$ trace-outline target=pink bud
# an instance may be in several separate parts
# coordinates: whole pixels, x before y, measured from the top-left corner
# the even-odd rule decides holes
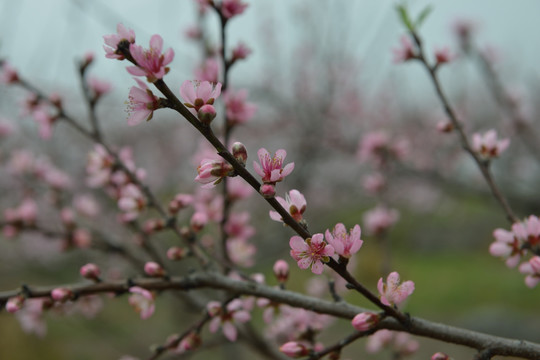
[[[73,294],[69,289],[65,288],[56,288],[51,291],[51,296],[53,300],[60,302],[65,302],[70,299],[73,295]]]
[[[206,104],[201,107],[198,112],[198,118],[202,123],[206,124],[210,124],[212,121],[216,116],[216,111],[213,105]]]
[[[291,341],[284,344],[280,347],[280,351],[282,352],[286,355],[293,358],[297,358],[308,355],[309,353],[309,349],[303,344],[299,342]]]
[[[192,216],[190,222],[191,228],[196,232],[202,230],[208,221],[208,216],[203,212],[195,212]]]
[[[275,189],[274,185],[270,184],[263,184],[260,188],[259,192],[264,196],[262,197],[269,199],[269,198],[273,198],[275,195]]]
[[[279,282],[282,283],[286,282],[288,278],[289,272],[289,267],[286,261],[282,260],[277,260],[274,265],[273,268],[274,274]]]
[[[246,148],[243,144],[239,142],[235,142],[232,146],[232,153],[236,160],[245,167],[247,158],[248,157]]]
[[[70,227],[74,225],[74,221],[75,215],[72,209],[70,208],[63,208],[61,211],[60,216],[62,221],[65,226]]]
[[[448,360],[450,359],[449,356],[441,352],[438,352],[433,355],[432,354],[431,360]]]
[[[167,251],[167,258],[174,261],[183,259],[187,254],[187,253],[186,249],[174,246],[174,247],[169,248]]]
[[[351,323],[354,328],[359,331],[366,331],[372,328],[377,324],[379,320],[379,316],[376,314],[369,312],[364,312],[356,315],[353,319]]]
[[[149,219],[144,223],[143,228],[146,233],[149,234],[153,233],[154,231],[158,231],[163,229],[165,225],[163,220],[161,219]]]
[[[165,272],[163,268],[158,263],[154,262],[147,262],[144,267],[144,270],[147,275],[154,277],[159,277],[164,276]]]
[[[185,336],[179,344],[177,348],[177,350],[181,353],[194,350],[199,347],[201,343],[201,339],[199,335],[198,334],[194,332],[190,332],[189,334]]]
[[[93,280],[95,281],[99,281],[100,271],[99,267],[95,264],[91,263],[87,263],[89,264],[84,265],[80,268],[80,272],[81,276],[87,279]]]
[[[9,298],[6,304],[6,310],[10,313],[14,313],[21,309],[24,303],[25,298],[21,295]]]

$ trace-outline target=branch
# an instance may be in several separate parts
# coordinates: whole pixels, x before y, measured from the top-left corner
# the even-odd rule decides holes
[[[131,286],[139,286],[149,290],[161,291],[168,290],[189,290],[201,288],[211,288],[225,290],[238,295],[249,295],[266,298],[278,303],[288,304],[293,307],[304,308],[318,313],[331,315],[336,317],[350,320],[360,312],[371,311],[344,302],[336,303],[311,297],[287,290],[282,290],[258,283],[234,280],[215,272],[193,273],[184,277],[172,277],[168,280],[157,278],[145,278],[122,281],[105,282],[94,284],[75,284],[67,287],[74,293],[81,296],[100,293],[113,293],[122,294],[127,292]],[[391,317],[381,321],[376,329],[387,329],[407,332],[411,334],[465,346],[486,352],[488,348],[491,356],[512,356],[531,360],[540,358],[540,344],[495,336],[433,322],[416,317],[410,317],[407,327]],[[51,291],[56,287],[25,287],[25,295],[29,297],[50,297]],[[22,290],[13,290],[0,293],[0,303],[4,303],[11,297],[21,294]]]

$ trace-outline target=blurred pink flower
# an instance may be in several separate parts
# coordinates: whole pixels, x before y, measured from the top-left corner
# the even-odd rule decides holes
[[[328,262],[335,252],[333,246],[325,243],[323,234],[318,233],[313,235],[312,237],[305,240],[298,236],[292,236],[289,243],[291,247],[290,255],[297,261],[298,265],[301,269],[306,269],[310,267],[312,272],[316,274],[321,274],[324,268],[323,262]]]
[[[286,355],[292,358],[297,358],[305,356],[310,354],[311,350],[311,346],[309,346],[301,342],[295,341],[290,341],[280,346],[279,350]]]
[[[231,213],[224,226],[224,230],[229,237],[240,239],[248,239],[254,235],[256,231],[253,226],[249,225],[250,217],[250,212],[242,212],[240,213],[236,212]]]
[[[255,256],[257,249],[255,245],[251,243],[246,239],[242,238],[229,238],[226,245],[228,255],[232,262],[237,265],[244,267],[252,267],[255,263]]]
[[[221,4],[221,12],[224,17],[228,19],[232,18],[234,16],[242,14],[249,4],[245,3],[244,3],[240,0],[223,0]]]
[[[137,312],[140,313],[141,319],[147,319],[155,312],[154,296],[151,292],[138,286],[135,286],[128,289],[131,294],[128,300],[130,305],[134,307]]]
[[[332,232],[326,229],[325,237],[327,242],[332,245],[336,253],[345,258],[349,258],[357,252],[361,247],[364,241],[360,239],[361,233],[361,229],[359,225],[355,225],[353,229],[352,228],[348,234],[345,226],[341,223],[337,223]]]
[[[472,141],[472,146],[473,150],[477,152],[481,156],[486,159],[490,159],[498,156],[509,146],[510,142],[508,138],[500,140],[497,139],[497,134],[495,130],[492,129],[483,134],[477,133],[473,134]]]
[[[447,47],[443,47],[445,48],[440,48],[435,50],[434,53],[437,64],[441,64],[450,62],[450,61],[454,60],[455,56],[455,55],[451,53],[449,48]]]
[[[529,288],[535,287],[540,281],[540,256],[533,256],[529,261],[521,264],[519,270],[522,274],[526,274],[525,283]]]
[[[141,211],[145,209],[147,201],[144,195],[139,187],[133,183],[129,183],[120,189],[120,197],[118,200],[118,206],[123,212],[124,210],[123,219],[125,221],[131,221],[135,219]]]
[[[125,58],[121,53],[117,51],[118,45],[120,42],[125,41],[132,44],[135,43],[135,34],[133,30],[125,28],[122,23],[117,23],[117,33],[103,36],[105,44],[103,47],[106,53],[107,58],[122,60]]]
[[[238,91],[234,92],[229,88],[224,95],[224,99],[226,110],[226,114],[229,125],[243,124],[251,119],[257,110],[257,106],[251,103],[246,102],[247,96],[247,91],[243,89]]]
[[[15,68],[11,66],[11,64],[6,61],[2,62],[4,63],[0,63],[0,83],[3,84],[14,84],[18,82],[19,78],[17,72]]]
[[[277,195],[276,199],[284,209],[288,211],[295,221],[299,222],[303,220],[302,216],[306,209],[307,203],[305,197],[297,190],[293,189],[287,193],[285,199],[278,196]],[[271,220],[283,222],[281,215],[278,212],[271,210],[269,213]]]
[[[220,303],[215,301],[209,302],[207,305],[207,309],[210,316],[213,317],[209,325],[210,332],[214,333],[221,327],[224,335],[228,340],[232,342],[236,341],[237,335],[237,330],[234,324],[241,323],[245,323],[251,319],[250,313],[243,308],[243,302],[239,299],[235,299],[227,304],[226,309],[222,308]]]
[[[389,209],[379,204],[375,209],[365,212],[363,216],[364,227],[365,227],[368,233],[375,235],[380,235],[386,231],[396,223],[399,219],[399,212],[394,209]]]
[[[105,80],[102,80],[95,77],[89,77],[87,81],[89,89],[91,90],[94,95],[94,99],[96,99],[109,92],[112,88],[112,87],[111,83]]]
[[[400,284],[400,275],[396,272],[391,272],[387,278],[386,283],[384,283],[382,278],[379,279],[377,287],[380,294],[381,302],[386,305],[397,305],[401,303],[406,300],[408,296],[412,294],[415,288],[413,281],[407,281]]]
[[[412,41],[409,36],[403,35],[400,39],[400,46],[392,49],[394,56],[393,63],[399,63],[407,61],[416,57],[416,56]]]
[[[219,63],[217,59],[213,58],[207,58],[203,64],[194,70],[194,75],[196,80],[204,82],[205,81],[212,83],[218,83],[219,79]]]
[[[516,223],[512,225],[512,232],[501,228],[494,230],[493,235],[495,237],[495,241],[490,245],[489,250],[490,254],[497,257],[502,257],[506,259],[506,265],[511,268],[516,266],[526,251],[523,246],[527,235],[524,226],[520,223]]]
[[[155,82],[169,72],[168,64],[171,63],[174,57],[174,51],[170,48],[162,55],[163,45],[163,40],[160,35],[155,34],[151,37],[150,44],[150,48],[147,50],[141,46],[133,44],[130,45],[130,51],[132,56],[136,62],[138,66],[128,66],[127,69],[130,74],[137,76],[146,76],[149,82]]]
[[[247,45],[241,42],[234,47],[232,51],[232,55],[233,61],[235,60],[244,59],[252,53],[251,49],[247,47]]]

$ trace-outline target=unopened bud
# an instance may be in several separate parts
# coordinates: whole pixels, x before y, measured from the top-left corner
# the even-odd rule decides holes
[[[162,230],[164,227],[164,221],[161,219],[150,219],[145,222],[143,227],[145,232],[150,235],[152,232]]]
[[[19,295],[14,297],[9,298],[6,304],[6,310],[10,313],[14,313],[21,309],[23,306],[25,298],[23,296]]]
[[[195,232],[202,230],[207,223],[208,221],[208,217],[205,213],[201,212],[195,212],[192,216],[190,221],[191,229]]]
[[[369,330],[375,326],[379,321],[379,315],[369,312],[364,312],[356,315],[353,319],[351,323],[354,328],[359,331],[365,331]]]
[[[174,261],[180,260],[184,258],[187,254],[187,250],[186,249],[174,246],[174,247],[169,248],[167,251],[167,258]]]
[[[282,260],[277,260],[274,265],[273,268],[274,275],[275,275],[277,279],[280,283],[284,283],[287,281],[289,274],[289,267],[286,261]]]
[[[165,272],[163,268],[158,263],[154,262],[147,262],[144,267],[144,270],[147,275],[154,277],[161,277],[165,275]]]
[[[191,351],[196,349],[200,346],[201,342],[201,338],[200,337],[197,333],[193,332],[191,332],[182,339],[177,348],[177,350],[181,353],[188,351]]]
[[[73,294],[70,289],[64,288],[56,288],[51,291],[51,296],[53,300],[60,302],[65,302],[71,299],[73,295]]]
[[[309,349],[303,344],[299,342],[291,341],[284,344],[280,347],[280,351],[284,353],[286,355],[293,358],[297,358],[308,355],[309,353]]]
[[[438,353],[433,354],[431,358],[431,360],[450,360],[449,356],[441,352],[436,352]]]
[[[198,112],[198,118],[202,123],[206,124],[210,124],[212,121],[216,116],[216,111],[213,105],[206,104],[206,105],[201,106],[201,107]]]
[[[87,263],[89,264],[83,265],[80,269],[80,273],[82,277],[98,282],[100,281],[100,271],[99,267],[95,264],[91,263]]]
[[[239,142],[235,142],[232,146],[232,153],[235,158],[241,165],[245,167],[247,158],[248,157],[246,148],[243,144]]]
[[[271,184],[263,184],[260,188],[259,192],[263,195],[263,197],[268,199],[274,197],[275,195],[275,186]]]

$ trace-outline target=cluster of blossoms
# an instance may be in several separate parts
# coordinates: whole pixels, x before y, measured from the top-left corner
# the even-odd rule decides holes
[[[495,241],[490,245],[489,250],[491,255],[504,258],[508,267],[515,267],[530,250],[534,255],[529,260],[522,263],[519,267],[520,272],[527,275],[524,281],[528,287],[535,287],[540,281],[540,251],[540,221],[537,216],[531,215],[522,222],[514,223],[510,231],[500,228],[494,230],[493,234]]]
[[[276,183],[281,181],[294,170],[294,162],[284,166],[284,160],[286,156],[286,151],[282,149],[277,150],[273,157],[264,147],[258,150],[258,156],[260,164],[255,161],[253,162],[253,166],[256,173],[261,176],[263,183],[260,189],[260,193],[265,197],[270,198],[275,196],[275,187]]]
[[[251,314],[244,308],[244,303],[239,299],[234,299],[224,307],[219,302],[213,301],[207,304],[207,310],[212,319],[209,326],[209,330],[214,334],[221,326],[224,336],[230,341],[234,342],[237,337],[237,330],[235,324],[248,322],[251,318]]]
[[[397,332],[384,329],[378,331],[368,338],[366,349],[369,353],[375,353],[380,351],[384,348],[388,348],[392,349],[393,353],[397,354],[401,357],[410,355],[416,352],[419,347],[419,343],[411,338],[410,334],[403,332]]]
[[[314,234],[312,237],[305,240],[298,236],[292,236],[289,243],[291,247],[290,255],[297,261],[298,265],[301,269],[306,269],[311,268],[311,271],[316,274],[321,274],[324,268],[323,263],[329,262],[331,257],[338,256],[344,259],[348,259],[358,251],[364,242],[360,239],[361,233],[360,225],[356,225],[349,233],[343,224],[338,223],[332,231],[326,230],[326,234]],[[326,236],[326,242],[323,240]]]
[[[120,167],[115,158],[106,148],[98,143],[88,155],[88,159],[86,169],[88,176],[87,183],[90,187],[104,187],[108,194],[118,202],[118,207],[124,212],[119,219],[126,222],[134,220],[146,208],[147,202],[146,198],[141,189],[133,180],[139,181],[145,178],[146,174],[144,169],[135,167],[131,150],[128,148],[121,149],[117,156],[123,167]],[[132,179],[133,175],[136,179]]]

